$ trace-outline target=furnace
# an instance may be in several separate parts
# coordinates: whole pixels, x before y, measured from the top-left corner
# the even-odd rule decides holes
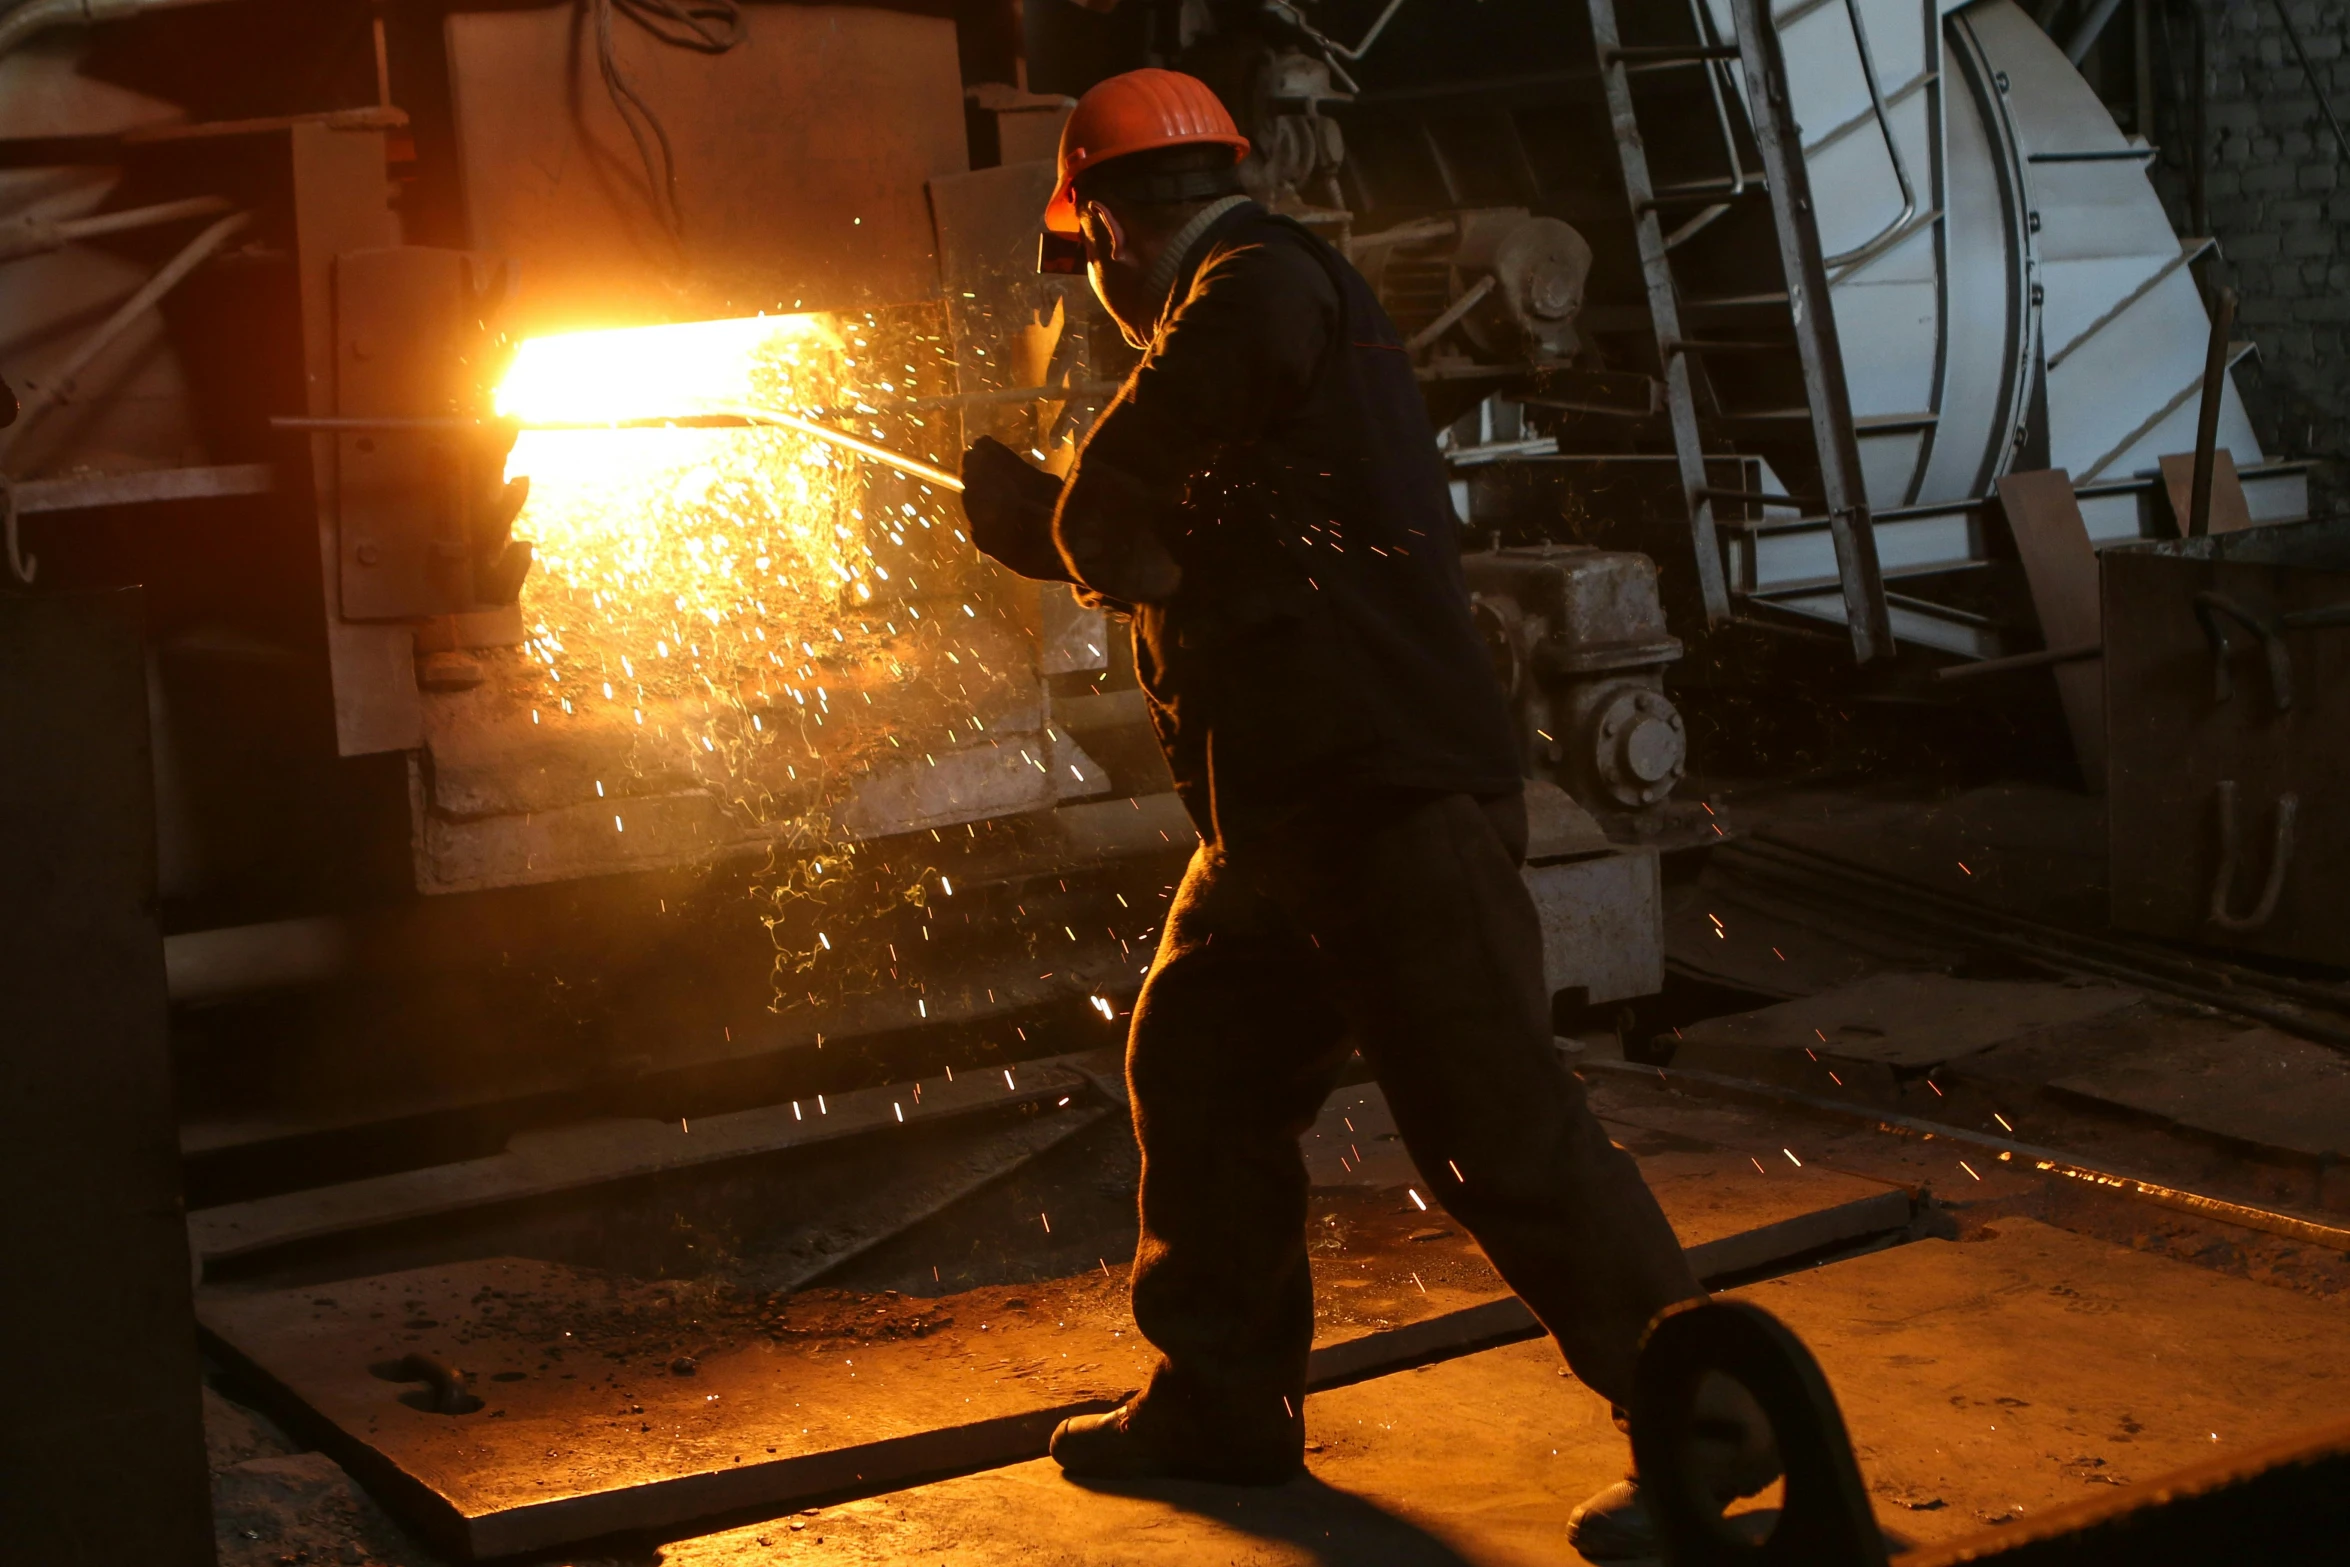
[[[1042,1464],[1056,1422],[1117,1405],[1151,1374],[1127,1295],[1140,1167],[1122,1051],[1201,831],[1174,788],[1121,606],[999,568],[970,539],[963,454],[986,436],[1057,486],[1139,360],[1081,272],[1039,272],[1039,226],[1078,96],[1132,69],[1183,72],[1249,144],[1232,177],[1395,327],[1376,344],[1457,527],[1462,595],[1516,750],[1550,1051],[1652,1189],[1706,1287],[1766,1309],[1810,1343],[1846,1512],[1927,1552],[2164,1482],[2224,1514],[2247,1473],[2339,1473],[2341,1445],[2291,1435],[2341,1401],[2350,1022],[2329,734],[2341,661],[2340,374],[2320,278],[2350,262],[2326,197],[2350,167],[2316,12],[2109,1],[1620,0],[973,0],[921,5],[724,0],[23,0],[0,18],[0,512],[0,1060],[0,1237],[36,1287],[7,1292],[30,1375],[0,1446],[1,1559],[204,1563],[197,1392],[212,1424],[224,1567],[343,1555],[426,1564],[639,1544],[690,1564],[853,1548],[904,1562],[1066,1549],[1073,1562],[1260,1556],[1563,1555],[1567,1508],[1623,1472],[1611,1412],[1524,1343],[1541,1328],[1447,1211],[1481,1150],[1413,1165],[1395,1105],[1358,1056],[1300,1137],[1313,1300],[1307,1487],[1207,1507],[1066,1488]],[[1689,1366],[1792,1342],[1729,1307],[1663,1338]],[[1236,620],[1235,687],[1278,666],[1274,613]],[[1315,826],[1356,780],[1308,779]]]

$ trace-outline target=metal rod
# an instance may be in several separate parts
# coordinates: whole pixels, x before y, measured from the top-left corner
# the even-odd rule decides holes
[[[722,411],[736,413],[753,423],[791,429],[858,454],[934,486],[958,494],[965,489],[960,478],[923,461],[825,425],[779,410],[737,406]]]
[[[2008,673],[2042,668],[2102,656],[2102,642],[2041,650],[1941,668],[1935,672],[1937,682],[1958,682]]]
[[[1405,343],[1407,353],[1416,355],[1439,338],[1473,309],[1498,285],[1496,277],[1489,274],[1455,301],[1441,314],[1416,333]]]
[[[2065,1151],[1886,1110],[1859,1100],[1842,1100],[1710,1071],[1600,1060],[1574,1063],[1576,1071],[1594,1068],[1627,1077],[1655,1079],[1669,1090],[1677,1083],[1797,1106],[1823,1113],[1872,1121],[1882,1130],[1966,1144],[2009,1156],[2009,1163],[2026,1163],[2039,1173],[2050,1174],[2140,1198],[2169,1208],[2335,1250],[2350,1250],[2350,1229],[2168,1185],[2144,1176],[2086,1163]]]
[[[268,421],[272,429],[318,433],[407,432],[486,432],[497,429],[565,431],[682,428],[783,427],[849,450],[933,486],[959,494],[965,488],[960,478],[924,461],[792,413],[733,404],[703,415],[606,421],[550,422],[482,420],[459,417],[333,416],[277,416]]]
[[[2197,428],[2188,537],[2202,537],[2208,532],[2211,490],[2215,465],[2216,432],[2227,371],[2228,347],[2237,301],[2234,289],[2222,287],[2215,296]]]
[[[1891,123],[1886,99],[1881,90],[1870,45],[1860,9],[1860,0],[1846,0],[1846,7],[1862,73],[1885,148],[1903,200],[1902,210],[1876,235],[1855,248],[1824,259],[1828,267],[1855,265],[1876,255],[1896,242],[1918,210],[1917,197]],[[1773,49],[1777,48],[1775,23],[1773,27]]]

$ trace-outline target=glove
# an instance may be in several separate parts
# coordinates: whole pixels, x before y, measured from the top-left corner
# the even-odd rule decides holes
[[[983,553],[1021,576],[1039,580],[1072,581],[1052,538],[1052,515],[1061,493],[1061,480],[1039,469],[993,438],[983,436],[965,451],[960,472],[965,487],[961,498],[972,542]]]

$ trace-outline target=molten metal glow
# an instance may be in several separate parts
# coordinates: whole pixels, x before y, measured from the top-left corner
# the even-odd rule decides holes
[[[522,344],[496,395],[497,411],[503,416],[539,423],[611,421],[683,417],[749,401],[791,404],[802,371],[836,359],[841,342],[817,316],[783,316],[585,332],[529,340]]]
[[[908,519],[868,528],[854,458],[795,432],[764,428],[525,431],[516,443],[507,471],[532,482],[515,534],[533,543],[537,560],[522,597],[528,656],[543,666],[548,718],[622,733],[637,776],[725,780],[731,799],[753,810],[834,747],[815,744],[831,695],[838,697],[843,618],[899,578],[874,555],[873,535],[903,537]],[[580,422],[689,417],[724,404],[801,408],[837,400],[856,357],[858,329],[811,317],[771,317],[573,334],[524,342],[496,396],[500,414],[533,421]]]
[[[811,899],[830,922],[927,904],[928,871],[898,882],[886,865],[867,875],[834,814],[854,791],[952,790],[961,754],[996,749],[988,724],[1026,699],[1025,630],[976,613],[969,582],[974,560],[949,493],[794,429],[658,427],[524,431],[507,468],[532,486],[514,531],[536,550],[521,602],[526,638],[502,692],[505,721],[531,734],[548,833],[606,834],[619,863],[686,863],[735,846],[764,845],[770,857],[752,891],[776,945],[777,1004],[898,982],[870,963],[848,965],[820,930],[804,929]],[[655,421],[743,407],[821,414],[828,426],[857,415],[874,443],[934,463],[959,426],[892,403],[953,383],[941,322],[926,312],[887,316],[779,317],[576,334],[523,343],[495,401],[500,414],[537,424]],[[783,975],[824,971],[784,990]]]

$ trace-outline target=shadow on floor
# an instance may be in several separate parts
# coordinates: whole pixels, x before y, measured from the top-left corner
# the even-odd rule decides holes
[[[1228,1528],[1312,1553],[1316,1559],[1336,1567],[1471,1567],[1470,1559],[1424,1528],[1354,1493],[1336,1488],[1309,1474],[1279,1487],[1243,1488],[1188,1481],[1071,1481],[1090,1492],[1152,1500]]]

